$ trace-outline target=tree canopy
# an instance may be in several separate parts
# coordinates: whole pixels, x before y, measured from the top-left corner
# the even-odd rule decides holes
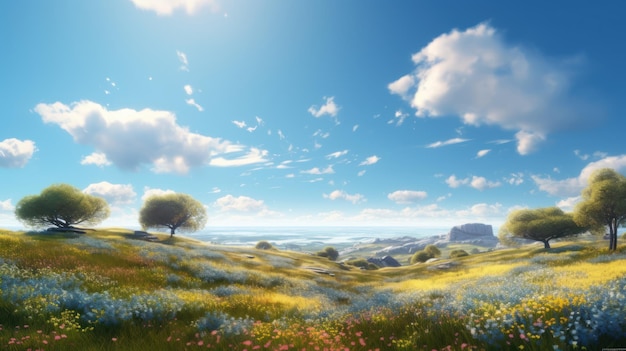
[[[41,227],[52,225],[62,228],[68,228],[77,224],[87,224],[94,225],[100,223],[109,216],[109,207],[106,201],[102,198],[87,194],[72,186],[67,184],[55,184],[45,189],[38,195],[33,195],[27,196],[21,199],[16,206],[15,213],[17,218],[26,225],[34,227]]]
[[[549,240],[580,234],[586,231],[586,227],[580,226],[575,222],[572,214],[565,213],[560,209],[556,207],[547,207],[549,208],[529,209],[522,209],[511,212],[500,230],[500,238],[510,234],[513,237],[543,242],[545,248],[550,248]]]
[[[140,216],[139,221],[144,229],[151,228],[169,228],[172,237],[177,230],[185,232],[193,232],[204,228],[207,220],[207,214],[203,205],[189,195],[178,193],[172,193],[170,194],[156,195],[152,196],[145,200],[144,204],[140,211]]]
[[[609,250],[617,250],[617,230],[623,223],[626,218],[626,177],[612,169],[608,168],[604,168],[595,171],[589,178],[587,187],[581,192],[582,200],[575,208],[574,217],[575,221],[580,225],[591,227],[593,232],[600,232],[604,234],[607,227],[609,231]]]

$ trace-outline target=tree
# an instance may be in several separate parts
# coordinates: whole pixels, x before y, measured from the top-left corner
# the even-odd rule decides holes
[[[329,259],[329,260],[334,261],[338,259],[339,253],[334,247],[325,247],[324,250],[318,252],[316,256],[325,257]]]
[[[433,244],[430,244],[426,246],[423,251],[424,251],[431,255],[432,258],[438,257],[441,255],[441,251],[438,248],[438,247]]]
[[[560,209],[556,207],[547,207],[549,208],[529,209],[522,209],[511,212],[501,229],[500,236],[512,235],[513,237],[543,242],[545,248],[550,248],[549,240],[580,234],[586,231],[587,227],[579,226],[574,220],[572,214],[565,213]]]
[[[410,260],[410,263],[412,264],[419,263],[417,262],[423,263],[427,261],[432,258],[434,258],[431,253],[421,250],[423,251],[418,251],[414,253]]]
[[[139,221],[144,229],[151,228],[169,228],[171,236],[175,235],[176,230],[191,232],[197,231],[205,227],[207,217],[206,210],[202,204],[187,194],[175,193],[169,193],[171,194],[155,195],[146,199],[143,206],[140,211],[140,216]]]
[[[604,168],[595,171],[589,178],[587,187],[581,192],[582,200],[576,207],[574,214],[574,220],[580,225],[584,225],[590,227],[593,232],[605,233],[607,226],[609,231],[609,250],[613,251],[617,249],[617,230],[623,223],[626,218],[626,177],[609,168]]]
[[[41,227],[52,225],[61,228],[68,228],[81,223],[93,225],[100,223],[109,216],[109,207],[106,201],[102,198],[87,194],[72,186],[67,184],[56,184],[50,186],[42,191],[39,195],[33,195],[27,196],[21,199],[16,206],[15,215],[20,221],[29,226],[36,227]]]

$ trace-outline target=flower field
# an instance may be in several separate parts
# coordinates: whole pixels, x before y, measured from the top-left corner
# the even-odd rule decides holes
[[[208,245],[183,238],[160,236],[160,242],[133,241],[124,230],[108,230],[76,236],[0,231],[0,349],[7,350],[286,350],[591,350],[613,347],[626,347],[626,249],[620,247],[615,254],[601,249],[594,240],[556,243],[551,250],[529,247],[488,252],[426,264],[366,271],[303,253]]]

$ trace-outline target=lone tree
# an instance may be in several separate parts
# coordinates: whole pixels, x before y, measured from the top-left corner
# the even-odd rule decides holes
[[[588,185],[582,192],[582,201],[575,207],[574,218],[579,225],[589,226],[593,232],[605,233],[607,226],[609,231],[609,250],[613,251],[617,249],[617,230],[623,223],[626,218],[626,177],[612,169],[608,168],[604,168],[595,171],[589,178]]]
[[[145,201],[143,206],[140,211],[140,216],[139,221],[144,229],[151,228],[169,228],[172,237],[178,229],[185,232],[193,232],[204,228],[207,218],[206,210],[202,204],[187,194],[175,193],[170,194],[156,195],[150,197]]]
[[[518,238],[526,239],[543,242],[545,248],[550,248],[549,240],[576,235],[585,232],[587,228],[580,226],[575,222],[572,214],[565,213],[560,209],[556,207],[547,207],[549,208],[529,209],[523,209],[514,211],[510,213],[500,232],[500,237],[508,235]]]
[[[55,184],[45,189],[38,195],[33,195],[27,196],[21,199],[16,206],[15,213],[17,218],[26,225],[34,227],[41,227],[52,225],[61,228],[68,228],[74,225],[83,223],[93,225],[100,223],[109,216],[109,207],[106,201],[102,198],[87,194],[72,186],[67,184]]]

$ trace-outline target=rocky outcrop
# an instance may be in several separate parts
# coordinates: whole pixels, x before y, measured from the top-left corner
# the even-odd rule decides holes
[[[408,242],[404,241],[396,243],[375,252],[377,256],[399,254],[412,254],[423,249],[428,245],[435,245],[439,247],[444,247],[451,243],[464,243],[488,247],[495,247],[499,242],[493,233],[493,229],[491,225],[476,223],[469,223],[453,227],[447,234],[433,236]]]
[[[400,267],[401,265],[397,260],[392,257],[388,255],[381,258],[377,257],[371,257],[367,259],[367,261],[376,265],[381,268],[388,267]]]

